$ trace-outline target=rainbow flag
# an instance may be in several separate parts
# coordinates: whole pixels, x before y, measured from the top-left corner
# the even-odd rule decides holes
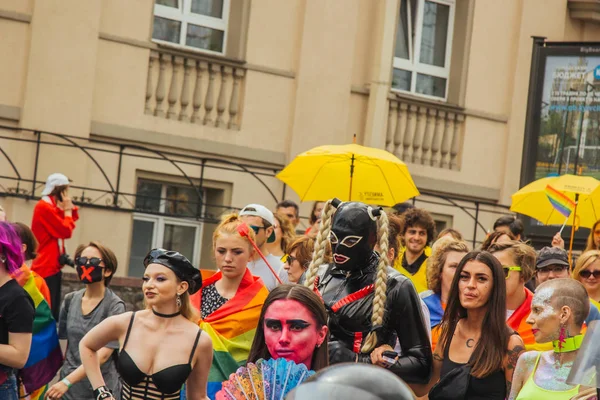
[[[49,305],[36,285],[33,273],[24,265],[20,270],[16,279],[30,296],[34,302],[35,312],[32,341],[29,357],[23,369],[19,370],[20,388],[20,397],[32,400],[43,399],[48,384],[55,376],[62,364],[63,359],[57,333],[56,322],[53,317]]]
[[[518,307],[508,319],[507,322],[508,326],[517,331],[524,343],[526,351],[543,351],[552,350],[552,343],[538,343],[536,342],[533,334],[531,325],[526,322],[527,318],[531,311],[531,304],[533,297],[533,293],[526,288],[524,288],[526,297],[524,302]]]
[[[212,338],[213,348],[213,362],[209,373],[208,384],[208,398],[213,399],[222,386],[222,382],[228,380],[230,375],[246,363],[255,334],[262,306],[268,295],[268,291],[260,278],[256,277],[247,269],[235,296],[205,319],[200,321],[199,326]],[[203,287],[213,284],[220,279],[222,274],[219,272],[204,281]],[[192,298],[192,303],[201,311],[201,295],[202,291],[198,291]]]
[[[575,201],[570,198],[563,193],[553,188],[549,185],[547,185],[545,191],[547,197],[554,208],[564,216],[568,218],[575,208],[576,204]]]

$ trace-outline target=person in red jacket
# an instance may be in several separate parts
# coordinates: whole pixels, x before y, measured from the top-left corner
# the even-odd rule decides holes
[[[62,266],[59,260],[61,254],[65,253],[64,240],[70,238],[75,228],[75,221],[79,219],[77,207],[73,205],[68,193],[70,181],[64,174],[54,173],[49,176],[42,194],[42,199],[35,205],[31,227],[34,234],[39,243],[38,254],[30,268],[44,278],[50,291],[52,310],[55,319],[58,319],[60,304]]]

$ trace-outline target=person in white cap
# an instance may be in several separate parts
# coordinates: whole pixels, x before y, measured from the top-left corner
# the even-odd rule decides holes
[[[48,176],[41,200],[35,205],[32,221],[31,228],[39,244],[37,257],[33,261],[31,269],[44,278],[50,291],[52,313],[57,321],[60,308],[61,276],[61,268],[67,261],[61,260],[61,254],[65,254],[64,239],[70,238],[75,228],[75,222],[79,218],[78,209],[72,202],[68,194],[70,180],[64,175],[60,173],[55,173]]]
[[[273,213],[264,206],[257,204],[249,204],[242,209],[239,214],[241,220],[254,230],[256,237],[256,244],[265,257],[272,268],[276,272],[283,283],[288,283],[287,272],[282,268],[283,264],[280,258],[269,253],[266,244],[274,242],[276,238],[275,236],[274,227],[275,222]],[[247,266],[254,276],[260,277],[269,291],[276,287],[278,282],[273,274],[259,254],[255,252],[253,258],[249,261]]]

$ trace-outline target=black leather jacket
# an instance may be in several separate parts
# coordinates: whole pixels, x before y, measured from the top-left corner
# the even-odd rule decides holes
[[[408,383],[429,383],[432,366],[432,354],[429,336],[424,323],[419,298],[410,280],[393,269],[388,268],[386,309],[382,326],[376,327],[378,346],[386,344],[394,348],[398,337],[402,353],[394,365],[387,368]],[[336,269],[333,265],[324,265],[319,268],[317,288],[322,296],[329,315],[330,339],[329,343],[330,363],[354,362],[357,356],[353,351],[357,331],[362,333],[363,342],[372,328],[371,320],[374,291],[366,296],[342,306],[335,312],[331,309],[339,300],[366,287],[375,282],[378,257],[374,252],[366,268],[350,273]],[[371,363],[369,354],[359,353],[358,362]]]

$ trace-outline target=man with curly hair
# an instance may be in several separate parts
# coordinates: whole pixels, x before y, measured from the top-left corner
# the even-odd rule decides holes
[[[429,247],[435,236],[435,222],[429,213],[423,209],[415,208],[410,208],[402,216],[403,228],[399,235],[404,246],[400,250],[394,266],[395,269],[410,279],[419,293],[427,290],[426,267],[425,261],[431,254],[431,248]]]

